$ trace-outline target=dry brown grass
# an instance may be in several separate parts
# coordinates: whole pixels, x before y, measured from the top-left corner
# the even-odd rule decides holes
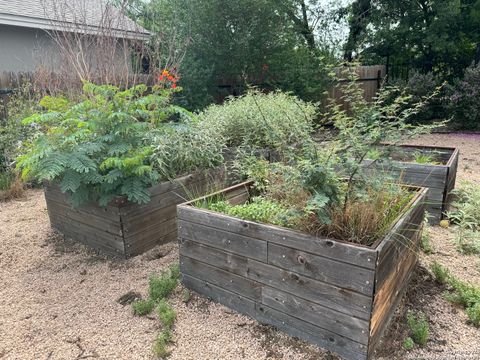
[[[0,190],[0,202],[4,202],[10,200],[23,197],[25,193],[24,185],[20,178],[17,176],[12,182],[7,190]]]
[[[331,224],[312,224],[316,235],[321,235],[354,243],[370,246],[378,239],[385,235],[394,224],[395,219],[401,214],[410,200],[412,195],[405,191],[401,191],[394,193],[384,190],[378,191],[370,191],[366,200],[351,200],[343,207],[336,207],[331,209],[330,214]]]

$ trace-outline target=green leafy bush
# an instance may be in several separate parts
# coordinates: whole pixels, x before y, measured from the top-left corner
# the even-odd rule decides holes
[[[139,300],[132,303],[132,307],[134,315],[143,316],[148,314],[152,312],[154,306],[154,302],[150,299],[146,299],[148,300]]]
[[[422,346],[426,344],[428,340],[430,331],[429,324],[425,314],[421,313],[416,316],[412,311],[408,311],[407,316],[407,321],[410,331],[412,340],[417,344]]]
[[[22,120],[38,111],[37,100],[33,94],[32,86],[26,82],[23,86],[15,90],[8,98],[6,105],[6,119],[0,118],[0,173],[5,172],[10,172],[15,166],[15,159],[22,151],[22,143],[26,140],[35,137],[38,130],[36,126],[22,124]],[[3,114],[2,104],[0,102],[0,114]]]
[[[83,96],[81,102],[69,104],[62,98],[47,98],[42,101],[43,106],[48,107],[46,112],[34,115],[24,120],[24,124],[39,127],[42,133],[29,144],[28,152],[19,158],[18,167],[22,170],[23,178],[35,178],[41,181],[45,180],[59,183],[62,192],[68,193],[74,206],[93,200],[104,206],[117,196],[124,196],[130,201],[136,203],[147,203],[150,199],[148,188],[161,180],[165,180],[198,167],[213,166],[221,160],[218,154],[218,145],[215,141],[212,133],[196,133],[197,127],[189,128],[192,121],[192,114],[181,108],[171,104],[172,93],[177,90],[154,87],[149,94],[145,85],[139,85],[124,91],[112,86],[101,86],[85,83]],[[197,147],[181,155],[192,143],[193,138]]]
[[[313,129],[313,122],[316,116],[317,110],[314,105],[306,103],[292,95],[280,92],[274,92],[266,94],[256,90],[251,90],[246,94],[239,97],[227,99],[223,105],[211,105],[199,114],[200,121],[204,123],[206,127],[214,129],[223,137],[227,146],[244,148],[251,152],[260,149],[276,150],[280,153],[290,151],[293,144],[298,146],[310,140]]]

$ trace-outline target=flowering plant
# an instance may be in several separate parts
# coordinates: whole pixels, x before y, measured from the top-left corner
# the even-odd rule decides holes
[[[175,68],[171,71],[164,69],[158,78],[158,82],[166,87],[168,87],[172,89],[177,89],[177,83],[180,79],[179,75],[175,73],[176,69]]]

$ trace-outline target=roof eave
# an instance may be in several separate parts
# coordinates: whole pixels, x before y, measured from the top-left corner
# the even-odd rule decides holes
[[[47,31],[61,31],[79,33],[93,35],[97,35],[101,34],[101,29],[98,27],[87,25],[81,25],[70,23],[43,19],[9,14],[0,13],[0,25],[8,25],[28,28],[39,29]],[[142,28],[140,31],[136,31],[117,29],[112,29],[111,34],[113,37],[132,40],[147,40],[151,34],[146,30]]]

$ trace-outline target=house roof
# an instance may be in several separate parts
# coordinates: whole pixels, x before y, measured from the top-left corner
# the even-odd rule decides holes
[[[145,39],[149,36],[149,32],[124,15],[120,10],[111,5],[105,0],[0,0],[0,24],[42,29],[47,30],[75,32],[94,34],[105,34],[105,29],[109,29],[107,33],[120,38],[137,39]]]

